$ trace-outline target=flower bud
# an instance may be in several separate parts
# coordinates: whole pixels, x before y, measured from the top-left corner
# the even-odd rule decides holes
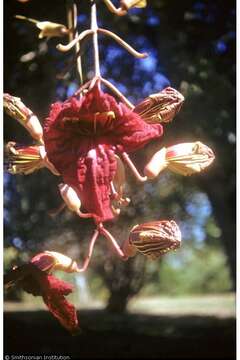
[[[40,155],[39,146],[22,146],[18,145],[14,142],[9,142],[6,146],[6,152],[8,161],[7,162],[8,168],[8,172],[14,175],[18,174],[22,174],[27,175],[44,167],[44,163]]]
[[[120,1],[121,7],[122,9],[127,11],[128,10],[131,8],[135,7],[139,8],[143,8],[147,6],[147,1],[145,0],[122,0]]]
[[[176,249],[180,247],[181,241],[181,233],[179,228],[177,224],[172,220],[170,221],[159,221],[151,222],[135,226],[130,233],[129,239],[129,243],[135,246],[139,252],[154,260],[168,252]]]
[[[60,270],[66,272],[78,272],[79,269],[77,263],[66,255],[56,252],[49,251],[45,251],[42,253],[38,254],[31,259],[31,263],[38,267],[39,269],[43,271],[47,271]]]
[[[209,147],[198,141],[193,143],[184,143],[172,146],[167,148],[166,152],[166,156],[167,166],[171,171],[178,173],[182,175],[191,175],[197,172],[201,172],[212,163],[215,157],[213,151]]]
[[[176,90],[170,87],[168,87],[158,93],[150,95],[135,107],[134,112],[138,113],[145,122],[150,123],[167,123],[172,121],[173,117],[178,113],[181,108],[184,99],[183,95]]]
[[[32,113],[30,109],[27,108],[21,100],[20,98],[12,96],[9,94],[4,94],[3,100],[4,108],[7,114],[18,121],[21,125],[23,125],[35,140],[42,142],[43,130],[41,125],[37,117]]]
[[[81,206],[81,202],[76,192],[73,188],[66,184],[61,183],[61,184],[58,185],[61,195],[64,201],[69,209],[74,212],[79,212]]]

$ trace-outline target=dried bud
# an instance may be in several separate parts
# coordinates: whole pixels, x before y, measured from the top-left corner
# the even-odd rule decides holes
[[[31,110],[27,108],[21,100],[20,98],[12,96],[9,94],[4,94],[3,100],[4,108],[7,114],[18,121],[18,122],[26,128],[34,139],[38,141],[42,142],[43,130],[41,125],[37,117],[33,114]]]
[[[143,8],[147,6],[147,1],[145,0],[122,0],[120,1],[121,7],[122,9],[127,11],[128,10],[131,8],[135,7],[138,8]]]
[[[38,254],[31,259],[31,263],[38,267],[41,271],[47,271],[60,270],[62,271],[71,273],[72,272],[78,272],[79,269],[77,263],[73,260],[67,256],[57,252],[48,251],[44,251],[43,253]]]
[[[181,241],[181,233],[179,228],[177,224],[172,220],[170,221],[159,221],[151,222],[135,226],[130,233],[129,239],[129,243],[135,246],[137,249],[139,251],[150,258],[154,260],[163,255],[171,250],[174,250],[180,247]]]
[[[67,206],[71,211],[79,213],[80,208],[81,206],[81,202],[76,192],[73,188],[66,184],[61,183],[58,186],[62,197]]]
[[[47,21],[42,21],[44,22],[37,22],[36,27],[41,30],[38,37],[41,39],[45,37],[51,38],[54,37],[61,37],[69,33],[69,31],[66,27],[65,25],[51,22]]]
[[[8,161],[7,166],[8,164],[8,172],[12,174],[22,174],[27,175],[44,167],[44,162],[40,155],[39,146],[22,146],[18,145],[14,142],[9,142],[6,146],[6,152]]]
[[[198,141],[194,143],[184,143],[172,146],[167,148],[166,152],[166,156],[167,166],[171,171],[178,173],[182,175],[191,175],[197,172],[201,172],[212,163],[215,157],[213,151],[207,146]]]
[[[167,123],[171,121],[181,108],[184,99],[183,95],[176,90],[170,87],[168,87],[158,93],[151,95],[145,99],[139,104],[135,107],[134,112],[138,113],[145,122],[149,123]]]
[[[61,37],[69,33],[69,31],[66,27],[65,25],[51,22],[47,21],[40,21],[30,18],[20,15],[16,15],[15,18],[22,20],[28,21],[35,24],[36,27],[41,30],[39,34],[39,38],[41,39],[45,37],[51,38],[54,37]]]

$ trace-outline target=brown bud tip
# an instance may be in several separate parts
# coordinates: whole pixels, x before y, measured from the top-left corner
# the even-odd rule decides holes
[[[141,253],[152,259],[156,259],[168,252],[176,249],[180,247],[181,241],[181,233],[179,228],[177,224],[173,221],[164,220],[160,221],[151,222],[135,226],[130,233],[129,240],[130,244],[133,244],[137,249]]]
[[[168,87],[158,93],[152,94],[146,98],[135,107],[134,112],[138,113],[142,118],[145,121],[149,123],[166,123],[170,122],[179,111],[183,103],[184,99],[183,95],[176,90],[170,87]]]

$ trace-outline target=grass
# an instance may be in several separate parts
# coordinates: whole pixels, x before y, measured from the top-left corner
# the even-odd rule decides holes
[[[128,308],[130,313],[143,313],[151,315],[193,315],[216,316],[220,318],[235,317],[235,293],[228,293],[226,294],[220,294],[202,295],[174,297],[166,296],[136,297],[130,301]],[[6,311],[32,311],[45,309],[45,306],[40,298],[34,298],[30,295],[26,295],[23,302],[6,302],[4,307]],[[73,302],[79,304],[79,309],[102,309],[106,306],[103,302],[89,300],[85,303],[74,299]]]
[[[165,296],[159,297],[139,298],[133,299],[129,305],[130,312],[138,313],[141,312],[148,314],[163,315],[201,315],[216,316],[224,318],[225,317],[235,317],[235,293],[230,293],[228,294],[200,295],[180,297],[173,297]]]

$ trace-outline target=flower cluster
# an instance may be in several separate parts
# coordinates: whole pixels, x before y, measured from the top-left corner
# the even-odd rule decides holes
[[[73,261],[64,255],[54,252],[45,252],[37,255],[27,264],[14,268],[6,275],[5,282],[7,287],[18,284],[26,291],[36,296],[41,296],[50,311],[66,329],[73,333],[79,328],[75,309],[65,298],[72,290],[72,286],[54,277],[51,272],[55,270],[80,273],[86,270],[90,261],[95,243],[100,235],[105,237],[122,260],[126,260],[138,252],[149,258],[154,260],[170,251],[179,248],[181,244],[181,231],[174,220],[161,220],[135,225],[130,232],[129,236],[120,246],[113,236],[105,227],[107,222],[117,218],[123,206],[128,206],[131,199],[124,194],[124,187],[126,180],[126,165],[139,182],[144,182],[156,177],[165,169],[184,175],[191,175],[204,170],[214,161],[214,155],[211,149],[199,141],[174,145],[159,149],[145,166],[144,175],[140,174],[129,155],[141,149],[150,142],[163,136],[164,126],[171,121],[180,110],[184,100],[183,96],[175,89],[168,87],[156,94],[152,94],[135,106],[130,103],[113,84],[101,77],[99,62],[97,37],[99,33],[110,36],[134,56],[142,58],[148,55],[139,53],[117,35],[105,29],[100,29],[97,25],[95,1],[91,1],[91,29],[85,30],[79,36],[75,30],[74,37],[71,27],[45,21],[41,22],[18,15],[18,19],[32,21],[41,31],[39,37],[48,37],[68,35],[71,41],[66,45],[59,44],[57,48],[61,51],[68,51],[74,46],[79,50],[78,43],[91,34],[93,38],[95,69],[95,77],[83,84],[76,93],[65,101],[52,104],[49,115],[42,126],[37,116],[23,104],[20,98],[4,93],[4,107],[8,115],[21,123],[35,140],[32,146],[24,146],[11,141],[6,145],[7,169],[11,174],[21,174],[28,175],[44,167],[61,178],[58,186],[60,195],[66,207],[81,218],[92,218],[95,228],[90,242],[87,256],[81,268]],[[115,7],[110,0],[103,0],[109,10],[119,15],[124,15],[131,7],[146,7],[146,0],[121,0],[119,9]],[[101,89],[101,85],[108,87],[117,96],[114,97]],[[78,69],[81,73],[81,65],[78,57]],[[76,15],[69,25],[76,23]],[[74,7],[72,13],[76,12]]]

